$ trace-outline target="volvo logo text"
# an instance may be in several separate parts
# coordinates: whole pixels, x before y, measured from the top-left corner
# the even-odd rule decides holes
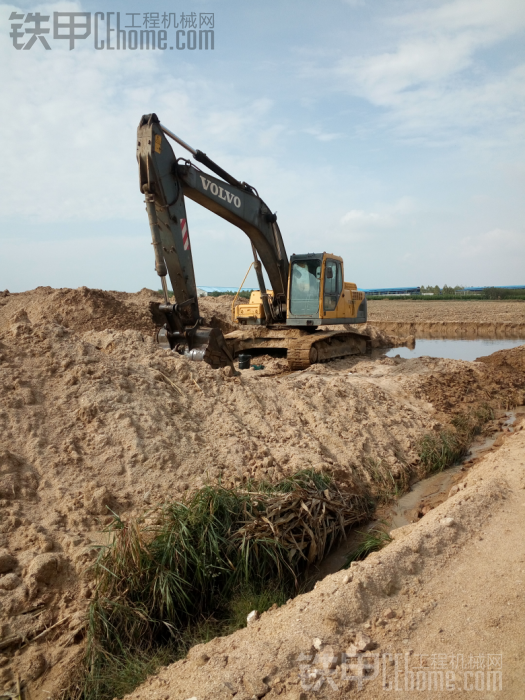
[[[217,185],[216,183],[210,181],[202,175],[200,175],[203,187],[205,191],[209,190],[211,194],[216,196],[221,199],[226,201],[229,203],[233,203],[236,208],[241,208],[241,201],[239,197]]]

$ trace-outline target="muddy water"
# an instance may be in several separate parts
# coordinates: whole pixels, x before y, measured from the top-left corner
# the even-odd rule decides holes
[[[466,456],[459,464],[418,482],[413,485],[410,491],[399,498],[389,509],[385,516],[385,520],[389,523],[390,530],[415,522],[427,512],[446,499],[449,491],[456,481],[458,473],[466,471],[468,464],[496,446],[502,439],[504,429],[512,431],[519,409],[505,412],[499,417],[505,419],[502,426],[502,430],[495,433],[490,436],[477,438],[471,446]]]
[[[461,480],[473,461],[503,442],[503,431],[511,431],[518,415],[525,415],[525,407],[520,407],[516,410],[503,412],[497,418],[504,419],[500,430],[487,437],[480,437],[475,440],[464,459],[456,465],[439,473],[414,483],[409,491],[387,507],[378,512],[378,519],[365,525],[359,526],[348,533],[345,541],[328,555],[321,564],[316,579],[320,579],[327,575],[340,570],[345,564],[348,556],[358,545],[362,541],[363,533],[378,527],[389,531],[415,522],[427,512],[447,499],[449,491],[456,482]]]
[[[413,348],[405,347],[393,348],[382,354],[391,357],[399,356],[403,358],[410,359],[426,356],[441,358],[467,360],[472,361],[479,357],[489,355],[499,350],[508,349],[525,344],[525,339],[482,339],[478,338],[469,340],[465,339],[417,339]]]

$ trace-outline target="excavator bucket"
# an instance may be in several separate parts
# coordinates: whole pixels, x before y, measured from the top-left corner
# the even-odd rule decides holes
[[[216,328],[200,328],[189,335],[186,339],[182,339],[178,342],[172,338],[170,343],[169,331],[165,325],[157,333],[157,341],[160,346],[168,350],[172,350],[192,361],[204,361],[215,369],[229,366],[233,368],[233,354],[220,329]]]

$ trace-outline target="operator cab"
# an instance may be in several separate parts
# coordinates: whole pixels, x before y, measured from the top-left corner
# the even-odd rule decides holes
[[[367,317],[365,293],[357,290],[357,286],[352,283],[345,283],[343,261],[340,257],[325,253],[316,254],[291,255],[289,269],[286,322],[287,326],[300,327],[306,330],[325,325],[364,323]],[[241,324],[254,325],[264,324],[265,318],[260,291],[253,291],[249,304],[239,304],[234,311],[235,321]],[[273,290],[267,290],[269,301],[273,299]]]
[[[343,274],[342,259],[326,257],[324,253],[313,257],[293,256],[291,263],[289,316],[299,317],[306,316],[318,318],[322,316],[324,312],[332,312],[336,310],[343,290]]]
[[[346,323],[359,323],[366,319],[366,301],[364,293],[358,291],[355,283],[344,283],[344,270],[342,258],[331,254],[319,253],[320,254],[292,255],[290,259],[289,289],[288,296],[287,325],[313,327]]]

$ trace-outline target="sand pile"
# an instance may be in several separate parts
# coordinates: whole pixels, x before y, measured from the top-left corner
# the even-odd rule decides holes
[[[495,409],[510,409],[525,404],[525,370],[522,363],[525,356],[525,345],[509,350],[504,350],[474,362],[426,357],[407,360],[400,358],[384,358],[371,362],[367,359],[361,357],[351,370],[354,374],[365,375],[383,382],[395,382],[409,395],[424,402],[446,416],[473,411],[481,406],[488,405]]]
[[[91,596],[91,581],[82,573],[92,557],[92,543],[104,541],[101,532],[110,511],[126,515],[183,495],[210,479],[221,479],[224,484],[241,483],[250,478],[275,480],[306,467],[333,471],[341,482],[357,487],[401,479],[418,464],[417,441],[424,432],[440,427],[430,401],[446,396],[447,376],[462,377],[470,363],[433,360],[398,361],[349,358],[289,374],[286,360],[259,358],[265,369],[233,377],[158,348],[153,342],[150,302],[159,303],[157,294],[148,290],[132,295],[94,290],[54,290],[43,287],[28,293],[0,298],[0,515],[0,624],[2,628],[2,652],[9,661],[0,668],[0,688],[11,689],[18,673],[29,684],[36,699],[40,682],[48,689],[72,665],[72,657],[82,652],[82,616]],[[228,303],[206,298],[200,308],[210,321],[226,323]],[[493,368],[479,362],[473,372],[498,377]],[[466,384],[458,384],[458,393],[473,384],[471,375]]]
[[[164,316],[158,312],[158,305],[162,300],[162,295],[156,291],[145,288],[134,294],[122,292],[99,290],[82,287],[76,289],[62,288],[40,287],[31,291],[18,294],[0,293],[0,328],[8,327],[18,312],[23,318],[24,314],[31,323],[43,321],[56,323],[70,329],[83,333],[91,330],[95,331],[108,329],[123,330],[136,330],[151,336],[155,329],[155,324],[163,325],[165,321]],[[199,309],[208,326],[221,328],[225,334],[235,329],[231,322],[231,306],[234,296],[224,295],[216,298],[208,297],[199,299]]]
[[[26,682],[34,682],[45,672],[46,683],[69,667],[83,637],[81,617],[91,594],[91,583],[81,573],[92,558],[91,544],[103,540],[100,534],[110,511],[125,515],[168,499],[176,499],[210,479],[221,478],[224,484],[240,483],[250,478],[273,480],[306,467],[334,470],[347,483],[371,482],[367,464],[389,469],[396,477],[418,460],[415,447],[419,435],[428,427],[429,418],[407,399],[401,402],[389,391],[345,373],[316,368],[290,375],[285,361],[263,356],[264,370],[230,378],[224,373],[165,351],[154,344],[148,314],[152,293],[145,289],[132,300],[93,290],[39,290],[28,294],[3,297],[0,313],[0,429],[3,437],[0,458],[0,622],[10,663],[0,669],[0,687],[11,688],[18,672]],[[124,318],[144,331],[114,329]],[[11,655],[27,639],[19,656]]]
[[[525,373],[525,344],[518,347],[495,352],[491,355],[477,358],[477,362],[481,362],[488,366],[493,370],[500,371],[512,374],[516,372],[521,374]]]
[[[134,295],[123,293],[90,289],[83,287],[76,289],[54,289],[50,287],[40,287],[29,292],[4,296],[0,300],[0,328],[5,328],[13,322],[13,318],[18,314],[23,322],[25,316],[31,323],[42,322],[51,322],[81,332],[111,328],[123,330],[132,329],[151,334],[154,328],[148,302],[153,301],[159,302],[159,295],[151,290],[144,289]]]
[[[476,363],[449,360],[437,361],[432,358],[420,358],[413,362],[426,367],[426,373],[421,367],[417,369],[418,376],[415,382],[419,385],[413,387],[414,395],[429,400],[436,409],[449,415],[476,409],[480,405],[488,405],[495,409],[510,409],[525,404],[525,345],[517,348],[498,352],[488,358],[481,358]]]

